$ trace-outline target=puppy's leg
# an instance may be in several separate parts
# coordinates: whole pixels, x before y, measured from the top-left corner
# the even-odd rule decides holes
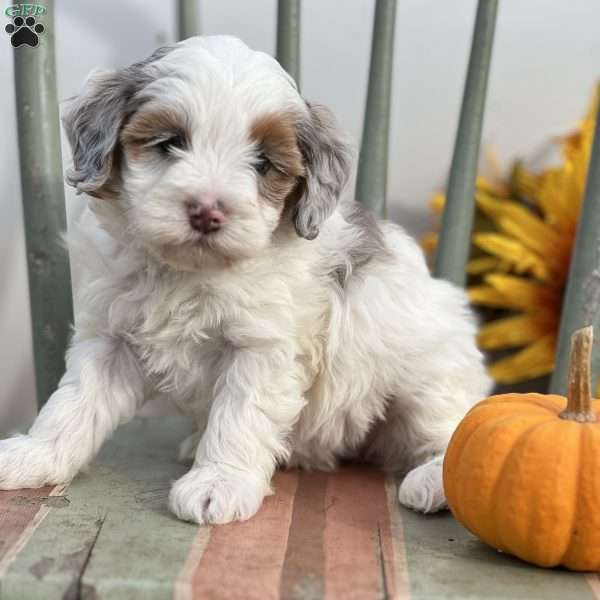
[[[287,352],[246,350],[236,351],[219,379],[207,426],[198,446],[193,467],[188,473],[174,483],[169,500],[170,509],[180,518],[200,523],[225,523],[235,520],[244,520],[254,515],[259,508],[265,495],[270,492],[270,481],[278,462],[288,455],[287,438],[304,404],[294,371],[293,359],[285,358]]]
[[[400,503],[414,510],[428,513],[437,511],[447,507],[443,484],[443,460],[446,449],[451,437],[461,420],[474,404],[488,396],[491,389],[492,383],[478,354],[472,355],[465,352],[465,357],[468,362],[467,368],[456,368],[454,372],[438,379],[427,377],[406,414],[406,423],[412,450],[411,455],[417,465],[406,475],[399,488],[399,499]]]
[[[452,431],[452,422],[445,417],[443,426],[428,417],[427,410],[422,410],[417,400],[411,408],[412,402],[393,398],[389,403],[385,421],[379,422],[370,433],[364,452],[365,459],[382,466],[385,470],[406,474],[399,488],[399,500],[403,505],[420,512],[433,513],[446,507],[442,478],[443,454]]]
[[[438,424],[428,419],[427,410],[420,410],[420,403],[416,400],[412,401],[405,399],[391,398],[388,403],[385,420],[376,423],[368,435],[363,452],[364,459],[394,473],[406,474],[400,486],[399,497],[401,504],[420,512],[435,512],[445,507],[445,501],[441,476],[441,469],[445,448],[451,434],[451,427],[438,428]]]
[[[482,367],[476,365],[467,378],[424,379],[409,393],[391,398],[388,404],[385,420],[377,424],[370,433],[365,449],[365,457],[391,471],[407,473],[399,487],[399,500],[401,504],[419,512],[430,513],[436,512],[446,507],[442,475],[443,457],[453,431],[474,402],[486,396],[489,386],[489,380]]]
[[[143,398],[144,387],[143,378],[137,360],[130,349],[123,341],[110,338],[96,338],[74,343],[67,354],[67,369],[56,390],[42,409],[27,435],[21,435],[0,441],[0,489],[15,489],[67,482],[95,455],[102,443],[118,425],[131,419]]]
[[[399,488],[399,499],[400,503],[416,511],[428,513],[436,512],[447,507],[443,486],[443,457],[450,439],[457,425],[474,403],[486,396],[490,386],[490,381],[485,372],[482,364],[473,364],[466,377],[447,377],[437,381],[433,379],[422,386],[418,393],[411,400],[400,403],[395,409],[402,408],[409,459],[409,465],[414,468],[407,473]]]

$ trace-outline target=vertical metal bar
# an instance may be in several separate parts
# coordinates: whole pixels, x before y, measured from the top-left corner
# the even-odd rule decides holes
[[[293,78],[296,82],[299,89],[300,85],[300,0],[278,0],[277,29],[276,58],[283,67]]]
[[[198,0],[177,0],[177,32],[178,40],[183,40],[200,34],[200,20]]]
[[[396,5],[396,0],[376,0],[373,28],[368,91],[359,160],[356,189],[356,199],[380,217],[386,216],[386,198],[390,110]]]
[[[555,369],[552,375],[550,386],[552,393],[566,394],[567,386],[567,378],[571,336],[575,330],[590,325],[595,326],[597,340],[600,332],[600,103],[599,105],[596,120],[593,142],[583,202],[579,219],[575,244],[571,260],[568,281],[563,303]],[[596,346],[592,361],[592,380],[594,389],[600,370],[600,353]],[[600,85],[597,93],[600,93]]]
[[[479,0],[476,17],[469,62],[448,184],[446,205],[444,211],[434,270],[435,276],[447,279],[457,285],[465,285],[465,266],[469,256],[474,210],[474,191],[488,79],[493,43],[498,0]]]
[[[60,234],[66,230],[66,222],[55,67],[53,1],[46,0],[47,14],[39,19],[45,28],[37,47],[21,46],[14,49],[14,66],[21,180],[25,227],[31,313],[38,403],[43,404],[56,387],[64,369],[64,356],[70,334],[70,325],[73,319],[70,272],[68,257],[60,242]]]

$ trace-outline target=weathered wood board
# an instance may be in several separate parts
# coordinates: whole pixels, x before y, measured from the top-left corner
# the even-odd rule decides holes
[[[138,419],[119,430],[87,474],[81,475],[65,490],[60,487],[32,491],[0,492],[0,596],[2,600],[107,599],[245,599],[354,599],[385,598],[418,599],[505,599],[552,600],[600,598],[600,579],[596,576],[538,569],[487,548],[456,523],[448,513],[424,517],[398,508],[395,483],[374,470],[350,465],[333,474],[292,472],[278,473],[275,482],[276,494],[268,498],[257,516],[247,522],[211,528],[179,522],[165,509],[170,482],[186,470],[175,460],[178,443],[190,430],[183,418]]]

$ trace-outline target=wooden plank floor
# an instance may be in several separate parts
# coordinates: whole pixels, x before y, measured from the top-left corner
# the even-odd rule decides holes
[[[333,474],[288,472],[276,474],[275,495],[268,498],[257,516],[247,522],[210,528],[179,522],[166,511],[166,502],[170,482],[186,470],[175,461],[177,444],[190,430],[183,418],[138,419],[119,430],[87,474],[81,475],[65,490],[60,487],[32,491],[0,492],[0,596],[1,600],[106,599],[257,599],[424,599],[600,599],[600,580],[595,574],[585,575],[538,569],[485,547],[446,514],[425,517],[398,508],[394,483],[372,469],[346,467]]]

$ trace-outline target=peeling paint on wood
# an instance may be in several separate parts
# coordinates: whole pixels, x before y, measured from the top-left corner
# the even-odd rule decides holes
[[[43,505],[52,508],[66,508],[70,503],[67,496],[30,496],[18,495],[8,501],[9,503],[16,506],[39,506]]]
[[[37,579],[41,581],[54,565],[55,561],[54,557],[44,557],[35,563],[30,569],[31,574]]]
[[[54,488],[48,487],[32,490],[8,491],[0,491],[0,580],[7,570],[27,543],[46,516],[49,510],[48,506],[41,503],[33,502],[24,504],[14,501],[18,498],[50,498],[53,494],[60,495],[63,491],[65,486],[55,486]]]

